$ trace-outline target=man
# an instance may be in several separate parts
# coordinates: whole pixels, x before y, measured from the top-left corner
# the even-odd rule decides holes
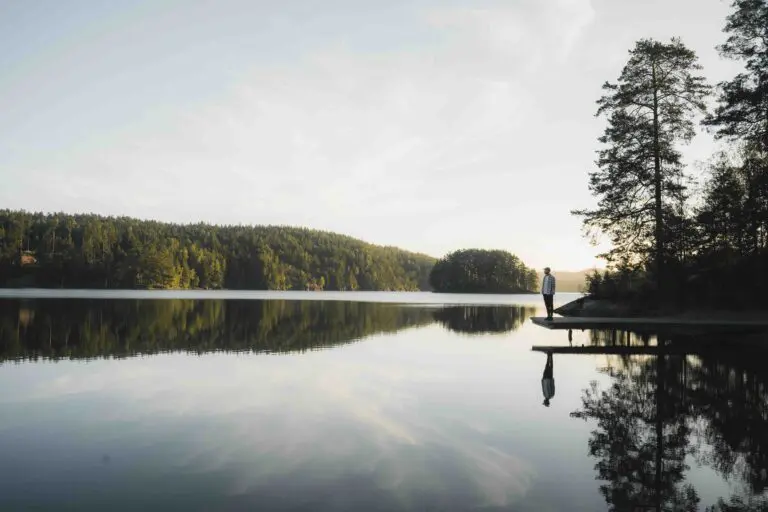
[[[553,358],[551,352],[547,352],[547,359],[542,379],[542,389],[544,396],[543,406],[549,407],[550,403],[550,399],[555,395],[555,387],[553,373]]]
[[[547,320],[553,320],[553,297],[555,293],[556,283],[555,277],[550,273],[551,271],[549,267],[544,268],[544,275],[541,289],[547,313]]]

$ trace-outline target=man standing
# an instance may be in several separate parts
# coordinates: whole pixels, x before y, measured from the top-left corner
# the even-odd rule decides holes
[[[546,267],[544,270],[544,275],[541,289],[547,312],[547,320],[553,320],[553,295],[554,297],[556,287],[555,278],[550,272],[550,268]]]

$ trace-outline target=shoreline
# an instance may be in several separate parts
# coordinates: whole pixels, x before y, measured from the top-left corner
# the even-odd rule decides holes
[[[753,320],[762,320],[768,313],[763,310],[734,310],[707,308],[698,308],[672,312],[668,312],[647,308],[641,308],[627,302],[592,297],[587,295],[555,308],[554,313],[566,318],[662,318],[686,320],[748,321]]]

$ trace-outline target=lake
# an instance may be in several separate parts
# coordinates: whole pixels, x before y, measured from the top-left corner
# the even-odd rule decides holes
[[[610,332],[577,331],[571,336],[532,325],[530,317],[544,313],[540,296],[485,296],[365,292],[165,292],[0,290],[0,510],[371,511],[433,511],[768,510],[768,375],[766,351],[758,347],[686,355],[630,356],[547,354],[530,350],[535,345],[604,345],[617,342]],[[618,344],[656,344],[655,339],[619,334]],[[577,297],[573,294],[558,294],[556,306]],[[545,405],[544,387],[555,392]]]

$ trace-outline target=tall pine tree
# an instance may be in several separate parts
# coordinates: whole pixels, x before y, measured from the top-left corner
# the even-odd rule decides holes
[[[585,229],[610,235],[613,249],[605,256],[610,263],[622,262],[653,263],[659,291],[663,291],[665,251],[665,218],[681,200],[684,192],[683,171],[678,145],[691,140],[695,133],[694,117],[705,110],[704,101],[710,90],[703,77],[698,74],[701,68],[695,53],[676,38],[667,43],[648,39],[639,40],[629,52],[630,56],[616,83],[604,83],[605,95],[599,99],[597,115],[607,116],[608,126],[599,140],[605,147],[599,151],[598,170],[590,173],[589,189],[598,199],[597,209],[572,212],[582,217]]]

